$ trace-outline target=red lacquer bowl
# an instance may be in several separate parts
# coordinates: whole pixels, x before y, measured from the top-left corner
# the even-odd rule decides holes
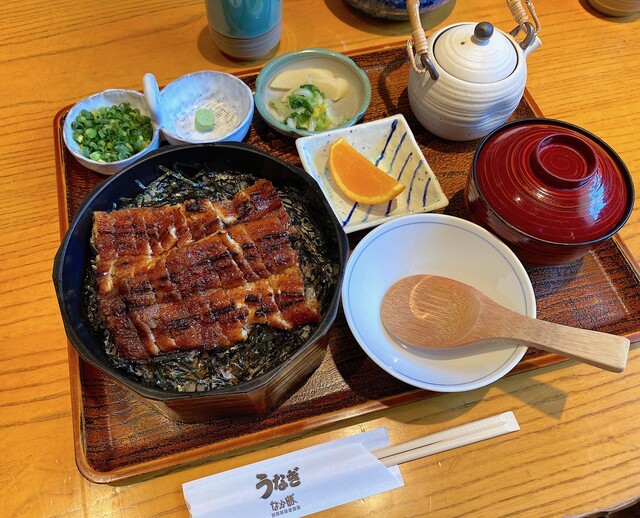
[[[625,223],[633,210],[634,188],[630,173],[618,155],[602,140],[581,128],[565,122],[548,119],[523,119],[502,126],[485,137],[476,151],[465,191],[466,204],[472,220],[498,236],[510,246],[522,261],[535,264],[554,265],[577,260],[615,234]]]

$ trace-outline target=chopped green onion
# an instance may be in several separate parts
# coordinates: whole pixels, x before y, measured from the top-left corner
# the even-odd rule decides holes
[[[90,110],[82,110],[71,125],[73,132],[73,139],[79,144],[80,152],[86,157],[99,162],[113,162],[126,159],[146,148],[153,138],[153,127],[150,117],[142,114],[138,108],[133,108],[128,102],[117,105]]]

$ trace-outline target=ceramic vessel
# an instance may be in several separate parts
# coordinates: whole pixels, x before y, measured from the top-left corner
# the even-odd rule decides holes
[[[527,349],[522,343],[514,342],[505,347],[487,347],[483,345],[473,345],[458,349],[424,350],[417,352],[394,338],[386,329],[382,321],[380,308],[385,292],[397,281],[410,275],[423,274],[441,275],[464,282],[482,291],[502,305],[527,316],[536,318],[535,294],[526,270],[513,252],[497,238],[481,227],[465,219],[443,214],[413,214],[389,221],[368,232],[354,249],[348,261],[342,286],[342,307],[348,324],[354,336],[367,355],[380,367],[393,376],[416,387],[441,392],[457,392],[476,389],[489,384],[505,375],[521,360]]]
[[[633,210],[634,188],[630,173],[618,155],[602,140],[583,129],[565,122],[546,119],[523,119],[502,126],[486,137],[476,151],[465,191],[465,199],[471,220],[495,234],[510,246],[522,261],[533,264],[557,265],[577,260],[615,234],[625,223]]]
[[[205,0],[207,18],[211,36],[220,50],[229,57],[245,61],[257,60],[265,56],[277,46],[280,40],[282,32],[282,0]]]
[[[407,48],[411,65],[408,82],[408,96],[412,110],[420,123],[434,135],[450,140],[465,141],[480,138],[504,123],[513,112],[522,98],[527,78],[526,56],[542,45],[538,36],[539,24],[534,14],[535,25],[523,20],[522,14],[518,14],[519,25],[509,33],[496,29],[489,22],[456,24],[442,28],[429,37],[425,37],[417,10],[417,0],[409,0],[408,4],[413,32],[413,41],[409,40]],[[519,41],[515,38],[520,34],[525,36]]]
[[[349,249],[347,239],[318,185],[307,173],[296,167],[244,143],[226,142],[222,143],[175,146],[165,146],[148,155],[121,174],[115,175],[99,185],[86,196],[71,224],[56,255],[53,272],[54,284],[67,336],[82,358],[101,371],[110,379],[132,391],[135,396],[171,419],[186,422],[197,422],[225,416],[236,416],[262,413],[271,409],[298,388],[318,366],[324,356],[330,329],[338,311],[341,283]],[[276,187],[293,188],[304,193],[306,204],[327,242],[327,252],[335,266],[323,311],[323,319],[310,333],[307,339],[289,358],[252,380],[213,390],[189,392],[172,391],[145,384],[114,365],[105,351],[104,337],[94,330],[87,313],[83,289],[87,268],[90,268],[92,257],[90,242],[94,211],[110,209],[123,198],[135,197],[146,186],[158,177],[159,168],[174,168],[176,163],[185,165],[180,173],[187,178],[193,178],[203,167],[210,171],[225,171],[249,174],[270,180]]]
[[[298,137],[313,135],[320,132],[296,128],[287,125],[277,118],[276,113],[270,106],[271,101],[280,100],[287,91],[271,88],[272,81],[282,72],[298,69],[313,68],[321,69],[331,72],[335,77],[346,80],[349,85],[349,91],[345,96],[334,102],[331,106],[336,117],[344,118],[344,122],[333,129],[352,126],[360,121],[369,106],[371,99],[371,86],[367,74],[350,58],[340,53],[325,49],[312,48],[294,52],[285,53],[270,61],[258,74],[255,85],[255,106],[260,115],[269,126],[285,136]]]
[[[343,128],[297,139],[296,146],[304,169],[318,182],[344,229],[348,233],[360,231],[405,215],[432,211],[446,207],[448,200],[441,187],[437,177],[426,160],[406,120],[402,114],[357,124],[353,127]],[[346,198],[335,184],[328,169],[329,149],[338,138],[343,138],[351,145],[379,168],[405,185],[406,189],[392,201],[375,205],[362,205]]]
[[[407,4],[406,0],[345,0],[348,4],[368,15],[378,18],[393,20],[407,20],[409,16],[407,10]],[[420,15],[424,15],[429,12],[448,4],[451,0],[419,0]]]
[[[163,136],[171,145],[221,142],[228,141],[240,141],[247,135],[254,113],[254,99],[251,89],[239,78],[231,74],[215,71],[198,71],[180,77],[171,82],[160,91],[154,75],[147,72],[143,79],[144,93],[152,113],[160,128]],[[215,115],[215,123],[210,130],[200,131],[196,128],[195,119],[196,111],[202,108],[211,109]]]
[[[589,4],[598,11],[609,16],[620,17],[627,16],[640,11],[640,0],[588,0]]]
[[[150,108],[147,103],[144,95],[134,90],[120,89],[109,89],[90,96],[74,105],[66,116],[63,128],[63,141],[70,152],[78,161],[90,170],[106,175],[112,175],[121,171],[146,154],[160,146],[160,133],[159,126],[153,121],[153,138],[146,148],[127,159],[111,162],[99,162],[84,156],[81,152],[80,147],[73,137],[72,123],[83,110],[89,111],[103,107],[118,105],[122,103],[128,103],[134,108],[139,109],[141,113],[153,118]]]

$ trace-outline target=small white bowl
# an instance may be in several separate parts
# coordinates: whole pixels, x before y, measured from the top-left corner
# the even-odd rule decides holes
[[[390,286],[403,277],[419,274],[431,274],[453,278],[479,289],[499,304],[530,317],[536,317],[535,294],[526,270],[511,250],[486,230],[466,220],[443,214],[419,214],[398,218],[379,226],[367,234],[354,249],[348,261],[342,288],[342,303],[347,322],[354,336],[367,355],[386,372],[407,383],[420,388],[442,392],[458,392],[486,386],[507,374],[523,357],[528,347],[515,343],[507,346],[495,344],[471,345],[456,349],[415,351],[408,348],[389,334],[383,326],[380,315],[380,308],[383,296]]]
[[[390,117],[297,139],[296,145],[304,169],[319,183],[344,229],[348,233],[379,225],[385,221],[407,214],[428,212],[448,206],[448,201],[435,175],[425,158],[414,136],[403,115],[399,114]],[[400,195],[390,202],[376,205],[361,205],[346,198],[335,184],[328,169],[329,148],[340,136],[377,166],[404,184],[406,188]]]
[[[82,164],[89,169],[101,174],[112,175],[120,171],[149,152],[159,147],[160,139],[159,129],[156,124],[152,121],[154,129],[152,140],[146,148],[127,159],[113,162],[100,162],[87,158],[81,153],[79,144],[73,139],[73,132],[71,125],[82,110],[92,110],[102,107],[118,105],[126,102],[147,116],[152,117],[150,109],[146,102],[144,95],[134,90],[118,89],[108,89],[84,99],[75,104],[66,116],[63,128],[63,141],[73,156]]]
[[[313,68],[327,70],[333,73],[335,77],[345,79],[350,87],[348,93],[342,98],[334,102],[332,106],[335,115],[339,117],[347,116],[349,120],[337,127],[346,127],[354,125],[361,119],[368,108],[371,98],[371,86],[367,74],[345,55],[325,49],[306,49],[301,51],[286,53],[268,62],[258,75],[256,79],[255,90],[255,101],[257,110],[268,125],[283,135],[295,137],[311,135],[319,133],[302,129],[293,129],[278,120],[273,109],[269,107],[269,103],[274,100],[279,100],[285,95],[287,91],[272,88],[270,83],[283,71]]]
[[[179,77],[159,91],[155,77],[151,74],[145,74],[143,82],[145,95],[164,136],[169,143],[174,145],[231,141],[241,141],[249,130],[254,111],[254,99],[250,88],[239,78],[231,74],[213,71],[199,71]],[[195,112],[202,108],[210,108],[215,113],[215,124],[210,131],[198,131],[195,126]]]

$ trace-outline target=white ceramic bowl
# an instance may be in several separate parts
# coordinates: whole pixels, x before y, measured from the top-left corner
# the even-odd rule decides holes
[[[448,201],[435,175],[425,158],[403,114],[390,117],[297,139],[296,145],[304,169],[319,183],[335,213],[347,233],[375,226],[394,218],[407,214],[427,212],[445,207]],[[328,169],[328,155],[331,144],[341,137],[378,167],[406,185],[406,189],[391,202],[375,205],[361,205],[346,198],[335,184]]]
[[[377,227],[366,235],[354,249],[347,264],[342,289],[342,302],[347,321],[354,336],[367,355],[386,372],[407,383],[420,388],[442,392],[456,392],[474,389],[490,384],[508,373],[522,359],[527,346],[515,344],[506,346],[471,345],[456,349],[412,351],[389,335],[381,322],[380,307],[383,296],[392,284],[404,277],[417,274],[431,274],[449,277],[468,284],[482,291],[496,302],[529,317],[536,317],[536,305],[534,291],[525,269],[510,249],[486,230],[466,220],[442,214],[418,214],[395,219]]]
[[[73,138],[73,132],[71,125],[82,110],[91,110],[103,107],[118,105],[126,102],[146,115],[152,116],[150,109],[146,102],[144,95],[134,90],[118,89],[109,89],[93,95],[80,101],[73,106],[67,115],[63,127],[63,141],[73,156],[82,164],[89,169],[105,175],[112,175],[120,171],[147,153],[159,147],[160,139],[158,126],[153,122],[154,130],[153,137],[149,145],[143,150],[127,159],[113,162],[100,162],[90,159],[82,154],[79,145]]]
[[[231,141],[241,141],[248,132],[254,114],[254,100],[251,90],[241,79],[228,73],[212,71],[200,71],[182,76],[171,82],[159,91],[155,77],[151,74],[146,74],[143,81],[145,95],[164,136],[169,143],[174,145]],[[195,112],[201,108],[209,108],[215,113],[215,124],[210,131],[197,131],[195,124]]]
[[[334,102],[332,106],[334,112],[338,117],[347,116],[348,120],[336,128],[352,126],[360,120],[368,108],[371,98],[371,86],[367,74],[345,55],[325,49],[306,49],[301,51],[286,53],[272,60],[261,70],[256,79],[255,92],[255,102],[257,110],[268,125],[283,135],[297,137],[311,135],[319,133],[302,129],[292,129],[278,119],[273,108],[269,108],[269,103],[273,100],[280,100],[287,92],[275,89],[270,86],[272,82],[280,73],[288,70],[314,68],[327,70],[333,73],[335,77],[345,79],[350,87],[348,93],[342,98]]]

